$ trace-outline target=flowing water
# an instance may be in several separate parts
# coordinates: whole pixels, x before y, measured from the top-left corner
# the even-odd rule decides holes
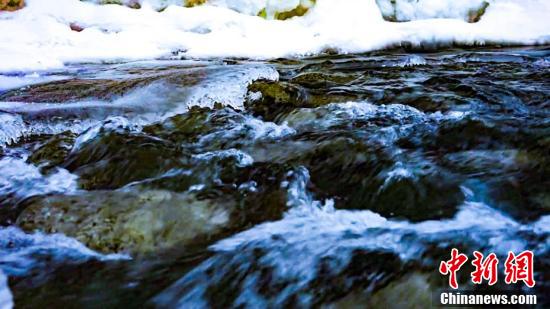
[[[469,253],[475,250],[504,256],[509,251],[534,250],[535,266],[539,304],[547,303],[543,293],[548,287],[550,204],[550,48],[544,46],[526,48],[451,50],[415,54],[398,50],[346,55],[323,55],[310,58],[258,61],[235,59],[205,61],[172,59],[121,63],[74,64],[58,70],[0,75],[0,240],[0,308],[14,303],[22,307],[180,307],[308,307],[345,308],[361,305],[376,307],[428,306],[433,292],[447,284],[437,270],[440,261],[448,259],[451,247]],[[464,288],[482,289],[469,285],[468,265],[458,278]],[[524,291],[522,285],[507,286],[500,282],[492,289]]]

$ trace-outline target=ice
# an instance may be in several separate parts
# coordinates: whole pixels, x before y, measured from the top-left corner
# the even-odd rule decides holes
[[[4,113],[0,113],[0,146],[4,146],[14,142],[18,140],[21,136],[25,135],[26,131],[28,130],[21,116],[14,114]]]
[[[98,122],[97,120],[85,119],[81,120],[77,119],[62,120],[54,119],[50,119],[43,121],[38,121],[34,123],[28,123],[21,114],[38,106],[31,104],[23,104],[11,102],[0,102],[0,108],[4,108],[11,111],[8,113],[0,112],[0,148],[3,148],[20,140],[21,138],[33,135],[50,134],[58,134],[65,131],[70,131],[74,133],[81,133]],[[49,108],[42,104],[38,109],[45,110]]]
[[[0,32],[0,71],[28,71],[58,68],[68,63],[94,61],[110,61],[150,59],[177,54],[184,57],[198,58],[227,57],[270,58],[320,53],[329,48],[344,53],[369,51],[403,44],[443,46],[455,43],[471,45],[498,44],[542,44],[550,42],[550,2],[545,0],[493,0],[478,23],[469,23],[464,20],[464,14],[480,1],[425,0],[405,5],[399,12],[413,21],[398,23],[385,21],[375,0],[319,0],[306,16],[283,21],[265,19],[255,16],[255,11],[266,4],[266,0],[215,1],[210,5],[188,8],[173,5],[160,12],[155,11],[155,5],[145,5],[138,10],[118,5],[101,5],[75,0],[28,0],[25,8],[14,13],[0,13],[0,28],[10,30]],[[295,1],[267,2],[276,10],[295,5]],[[69,26],[73,22],[85,29],[80,32],[72,31]],[[283,3],[281,8],[272,3]]]
[[[278,73],[273,67],[262,65],[240,65],[221,68],[207,75],[201,83],[192,89],[186,106],[194,106],[211,107],[216,103],[218,103],[238,109],[242,109],[244,100],[247,94],[248,86],[254,81],[261,79],[274,81],[279,79]]]

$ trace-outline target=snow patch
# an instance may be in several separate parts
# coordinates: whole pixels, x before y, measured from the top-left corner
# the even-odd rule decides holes
[[[397,23],[385,21],[375,0],[321,0],[303,17],[284,21],[270,20],[237,12],[231,8],[247,13],[265,5],[266,0],[222,1],[226,4],[207,5],[191,8],[171,6],[158,13],[153,6],[145,5],[138,10],[116,5],[97,5],[76,0],[28,0],[25,8],[15,13],[0,13],[0,29],[10,29],[0,32],[0,60],[0,71],[32,71],[62,67],[66,63],[109,60],[110,61],[148,59],[170,56],[175,52],[185,57],[205,58],[220,57],[272,58],[288,56],[297,56],[320,53],[329,48],[345,53],[362,52],[395,46],[406,42],[413,45],[484,44],[494,43],[509,44],[542,44],[550,42],[550,2],[545,0],[492,0],[481,20],[472,24],[463,20],[464,11],[480,1],[422,0],[409,9],[405,6],[399,11],[412,22]],[[270,5],[281,2],[284,7],[294,5],[297,0],[276,2],[268,1]],[[85,29],[80,32],[72,31],[69,26],[73,22]]]

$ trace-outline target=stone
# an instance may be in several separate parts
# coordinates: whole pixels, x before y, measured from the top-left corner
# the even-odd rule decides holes
[[[25,0],[0,0],[0,11],[14,11],[23,8],[25,4],[24,1]]]
[[[163,190],[146,190],[144,191],[94,191],[72,196],[68,195],[55,195],[35,199],[18,217],[17,224],[26,231],[41,231],[47,233],[61,233],[77,239],[92,249],[107,253],[115,252],[120,253],[143,254],[157,252],[176,246],[189,245],[203,240],[227,227],[230,222],[230,215],[234,204],[229,200],[200,198],[190,193],[175,193]]]

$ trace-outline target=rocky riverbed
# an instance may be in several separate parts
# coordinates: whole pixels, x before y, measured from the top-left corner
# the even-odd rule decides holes
[[[505,255],[508,251],[533,250],[536,256],[536,289],[543,305],[548,276],[550,112],[550,48],[542,46],[526,48],[453,49],[437,52],[394,50],[362,54],[332,55],[264,61],[233,59],[202,61],[174,57],[152,61],[72,65],[31,75],[14,73],[0,75],[7,85],[0,92],[0,305],[13,301],[19,307],[138,307],[145,305],[161,307],[311,307],[346,308],[358,305],[389,307],[405,304],[423,307],[431,303],[431,292],[446,285],[446,279],[436,271],[441,260],[446,260],[453,246],[467,252],[478,250]],[[493,289],[522,291],[522,286],[498,283]],[[469,269],[459,277],[461,285],[476,290],[469,283]]]

